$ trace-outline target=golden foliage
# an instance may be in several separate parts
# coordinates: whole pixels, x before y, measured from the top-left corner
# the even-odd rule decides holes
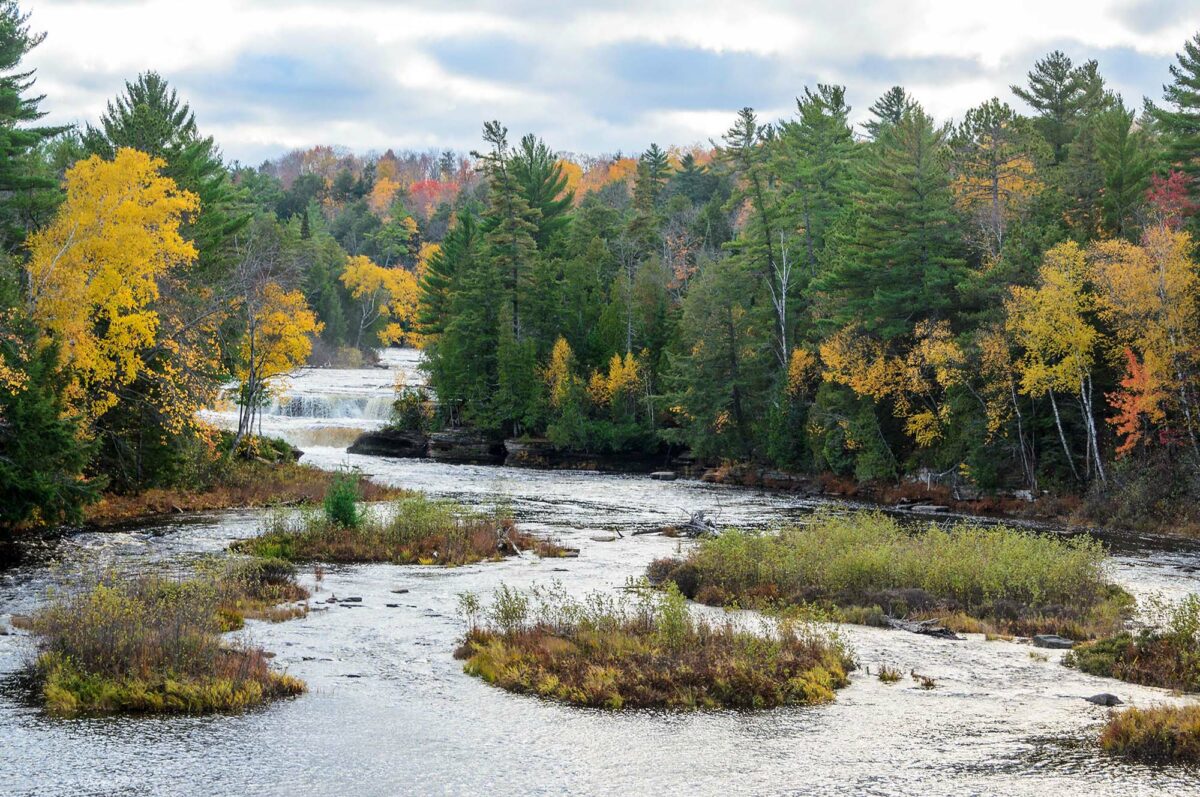
[[[265,384],[275,377],[287,374],[304,363],[311,352],[312,345],[311,336],[318,334],[323,327],[307,304],[301,291],[286,291],[273,281],[265,286],[252,323],[252,333],[245,336],[242,342],[241,356],[237,376],[244,381],[252,373],[259,382]]]
[[[192,263],[198,255],[194,246],[180,235],[179,226],[186,216],[199,210],[199,199],[159,173],[165,162],[138,151],[123,147],[110,162],[95,156],[77,163],[66,173],[66,198],[52,222],[29,238],[29,295],[33,318],[52,336],[61,341],[64,360],[70,367],[72,381],[65,394],[70,407],[93,421],[116,403],[118,389],[133,382],[146,367],[141,354],[155,343],[161,319],[153,306],[159,296],[159,280],[173,269]]]
[[[404,268],[385,268],[374,263],[368,257],[360,255],[348,258],[341,280],[353,298],[364,305],[364,314],[391,319],[378,335],[379,342],[384,345],[407,343],[418,345],[420,338],[414,327],[419,293],[417,277]]]

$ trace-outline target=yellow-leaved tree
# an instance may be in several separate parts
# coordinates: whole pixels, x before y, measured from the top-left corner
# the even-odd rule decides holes
[[[418,344],[419,340],[415,322],[419,292],[417,278],[405,268],[387,268],[374,263],[367,256],[349,257],[340,280],[358,303],[359,313],[355,345],[361,347],[365,333],[376,329],[377,342],[385,345],[396,343]]]
[[[66,197],[51,223],[28,238],[29,313],[48,335],[57,340],[72,379],[65,394],[70,407],[91,423],[116,404],[119,389],[134,382],[146,367],[142,354],[156,343],[160,320],[153,306],[159,295],[159,279],[174,269],[191,263],[197,256],[196,248],[179,233],[180,222],[199,209],[199,199],[160,174],[164,161],[125,147],[109,162],[95,156],[79,162],[66,173]]]
[[[1104,483],[1105,475],[1099,452],[1092,403],[1092,371],[1095,361],[1098,333],[1087,316],[1094,310],[1095,299],[1086,289],[1088,271],[1084,252],[1077,243],[1068,240],[1047,251],[1039,268],[1036,285],[1014,287],[1006,304],[1006,328],[1024,352],[1017,364],[1022,392],[1027,395],[1049,397],[1062,447],[1073,474],[1078,475],[1062,424],[1056,392],[1073,392],[1079,397],[1085,429],[1088,461],[1094,464],[1097,476]]]
[[[1197,447],[1194,379],[1200,355],[1195,336],[1200,322],[1200,275],[1192,255],[1193,245],[1189,234],[1163,225],[1146,230],[1141,246],[1121,240],[1101,241],[1090,248],[1088,254],[1096,287],[1098,309],[1101,317],[1111,325],[1127,365],[1127,388],[1109,397],[1127,411],[1133,406],[1156,425],[1163,423],[1168,412],[1185,428],[1193,447]],[[1131,432],[1139,427],[1134,417],[1125,419],[1127,444]],[[1130,386],[1136,386],[1137,402],[1131,402]],[[1136,442],[1136,438],[1118,452],[1125,453]]]
[[[300,291],[288,291],[275,282],[268,282],[247,301],[246,328],[242,341],[239,362],[236,372],[240,384],[238,440],[253,433],[254,423],[269,394],[273,380],[289,373],[304,363],[312,350],[312,336],[319,334],[323,327]]]

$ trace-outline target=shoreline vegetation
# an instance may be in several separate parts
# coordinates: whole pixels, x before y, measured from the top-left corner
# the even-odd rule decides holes
[[[1174,604],[1151,603],[1149,607],[1150,622],[1147,627],[1135,632],[1124,631],[1077,646],[1064,657],[1063,663],[1088,674],[1116,679],[1137,684],[1193,693],[1200,692],[1200,595],[1193,594]]]
[[[386,504],[360,508],[360,480],[352,474],[335,474],[321,510],[302,511],[294,515],[276,514],[269,518],[261,535],[236,542],[230,548],[236,552],[294,562],[414,564],[456,566],[500,559],[530,550],[542,557],[566,556],[569,552],[556,544],[521,531],[502,507],[490,512],[473,510],[451,501],[433,500],[419,494],[405,495]]]
[[[1152,764],[1181,763],[1194,763],[1200,761],[1200,705],[1175,706],[1163,705],[1146,708],[1132,708],[1114,713],[1102,732],[1099,741],[1101,748],[1107,752]]]
[[[101,527],[165,515],[215,510],[319,504],[336,481],[337,473],[297,463],[301,452],[282,440],[270,438],[253,438],[243,442],[243,447],[236,454],[227,452],[190,483],[199,487],[151,488],[128,494],[107,493],[85,509],[85,524]],[[385,501],[404,495],[405,491],[385,486],[365,478],[358,484],[363,501]]]
[[[946,529],[935,525],[913,534],[895,520],[875,511],[847,515],[817,514],[808,525],[785,528],[776,533],[725,531],[718,538],[704,540],[682,557],[656,560],[647,575],[654,584],[674,584],[685,596],[709,605],[765,609],[812,605],[840,622],[886,626],[888,618],[933,619],[953,631],[1008,636],[1056,633],[1073,639],[1091,639],[1120,632],[1134,604],[1131,597],[1107,578],[1103,546],[1089,537],[1053,538],[1001,527],[981,527],[962,522]]]
[[[308,591],[297,583],[295,569],[283,561],[240,558],[208,564],[189,576],[166,574],[122,575],[112,571],[90,576],[52,595],[50,601],[35,614],[19,621],[35,638],[39,654],[31,669],[41,702],[49,714],[61,717],[116,713],[205,713],[235,711],[307,691],[303,681],[269,666],[273,655],[243,639],[223,637],[223,633],[241,628],[247,618],[281,621],[306,614]]]
[[[758,633],[741,628],[730,619],[712,620],[694,616],[678,590],[653,590],[644,584],[619,597],[595,592],[581,599],[569,597],[559,584],[523,592],[501,586],[486,609],[474,594],[460,595],[460,606],[469,628],[456,654],[467,673],[505,690],[582,706],[611,709],[634,708],[700,709],[713,708],[763,709],[785,705],[812,705],[833,702],[836,690],[849,685],[848,673],[857,667],[852,653],[835,633],[808,621],[786,618],[765,619]]]

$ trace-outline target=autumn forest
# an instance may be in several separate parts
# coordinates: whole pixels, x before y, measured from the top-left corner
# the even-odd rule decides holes
[[[705,464],[738,463],[865,483],[892,483],[917,474],[979,494],[1074,496],[1083,512],[1129,526],[1189,526],[1200,489],[1200,37],[1186,41],[1152,99],[1118,96],[1106,86],[1102,65],[1055,50],[1029,66],[1027,80],[952,120],[933,118],[903,86],[878,97],[860,125],[839,85],[800,86],[792,116],[768,120],[749,108],[730,112],[728,132],[701,144],[648,144],[643,152],[579,155],[488,120],[477,151],[355,153],[332,145],[294,151],[255,166],[229,162],[182,97],[155,71],[131,76],[100,117],[76,128],[44,126],[34,74],[21,64],[41,38],[14,1],[0,9],[0,519],[7,531],[76,520],[95,498],[195,482],[231,453],[255,449],[257,416],[279,377],[301,366],[368,367],[382,346],[421,347],[430,389],[399,397],[420,408],[401,421],[432,429],[463,427],[496,438],[546,439],[557,450],[666,461],[681,455]],[[220,433],[197,416],[224,396],[240,408],[237,431]]]

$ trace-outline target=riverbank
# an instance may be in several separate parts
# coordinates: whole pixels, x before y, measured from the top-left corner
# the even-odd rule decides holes
[[[85,522],[90,526],[105,527],[167,515],[205,511],[317,504],[321,502],[336,478],[337,473],[290,461],[243,460],[230,458],[225,470],[208,485],[201,489],[173,488],[156,488],[129,495],[107,494],[85,510]],[[362,501],[385,501],[404,495],[405,491],[385,486],[369,479],[362,479],[360,485]]]

